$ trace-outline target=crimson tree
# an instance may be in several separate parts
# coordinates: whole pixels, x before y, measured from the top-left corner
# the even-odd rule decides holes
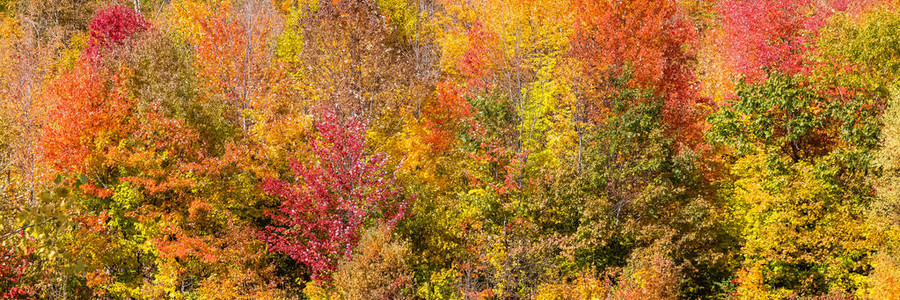
[[[320,136],[309,144],[317,161],[304,163],[291,159],[290,166],[298,182],[275,179],[265,180],[264,187],[265,192],[283,199],[278,212],[269,214],[275,225],[266,227],[261,236],[275,251],[281,252],[309,267],[315,280],[327,279],[341,257],[349,258],[359,239],[363,229],[380,222],[391,226],[404,216],[406,200],[395,182],[394,170],[386,167],[387,157],[379,153],[370,154],[365,152],[365,123],[354,119],[342,123],[332,114],[327,114],[315,124]]]
[[[139,12],[117,5],[113,5],[103,10],[99,11],[89,26],[90,30],[90,37],[86,54],[90,57],[96,57],[103,48],[122,44],[135,35],[150,28],[150,23],[145,20]]]

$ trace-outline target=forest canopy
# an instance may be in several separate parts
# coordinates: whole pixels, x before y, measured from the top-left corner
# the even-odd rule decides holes
[[[0,0],[0,299],[891,299],[900,299],[900,10],[893,0]]]

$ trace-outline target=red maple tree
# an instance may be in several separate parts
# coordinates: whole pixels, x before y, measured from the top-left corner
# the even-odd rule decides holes
[[[595,102],[592,106],[600,108],[589,113],[596,119],[603,119],[611,96],[622,88],[611,82],[610,78],[627,78],[626,86],[652,92],[655,97],[663,101],[662,114],[668,131],[682,143],[694,146],[702,141],[703,119],[706,113],[703,107],[708,105],[709,100],[698,95],[698,81],[691,62],[695,59],[698,34],[687,14],[673,1],[643,0],[612,1],[592,0],[579,0],[572,3],[576,13],[576,30],[572,38],[572,54],[580,60],[586,86],[584,93]]]
[[[847,4],[842,1],[831,1],[825,5],[821,1],[805,0],[728,0],[720,3],[720,12],[723,17],[723,26],[727,43],[726,56],[735,70],[750,82],[764,79],[769,72],[778,72],[790,75],[806,73],[810,70],[811,63],[806,56],[813,48],[813,42],[819,30],[834,11],[847,9]]]
[[[310,268],[314,279],[319,280],[327,279],[340,257],[350,258],[364,228],[378,222],[392,226],[403,217],[407,201],[401,196],[392,170],[386,167],[387,157],[381,154],[367,154],[365,150],[365,123],[354,119],[342,123],[332,114],[325,114],[321,120],[315,123],[320,137],[309,144],[317,161],[304,164],[293,159],[289,164],[298,181],[294,183],[277,179],[266,180],[263,187],[266,192],[282,199],[279,212],[269,214],[275,225],[267,227],[261,236],[274,250],[287,255]]]
[[[117,5],[113,5],[103,10],[99,11],[89,26],[90,30],[90,37],[85,54],[89,57],[95,57],[99,54],[101,50],[107,47],[123,44],[135,35],[150,28],[150,23],[144,19],[140,12]]]

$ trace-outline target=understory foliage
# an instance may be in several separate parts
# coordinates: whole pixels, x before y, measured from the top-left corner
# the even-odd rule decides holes
[[[900,21],[894,0],[207,0],[0,0],[0,299],[892,299],[900,297]]]

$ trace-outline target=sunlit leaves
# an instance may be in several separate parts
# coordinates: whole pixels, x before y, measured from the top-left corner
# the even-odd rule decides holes
[[[404,216],[407,204],[405,197],[394,184],[393,171],[385,164],[386,160],[381,154],[370,154],[365,152],[365,124],[356,120],[341,122],[332,114],[327,114],[316,125],[320,137],[312,142],[311,147],[316,156],[316,161],[305,163],[293,161],[291,167],[293,174],[303,181],[295,183],[274,179],[267,180],[264,187],[267,192],[282,199],[278,212],[271,215],[275,222],[274,226],[269,226],[262,236],[274,250],[282,252],[310,268],[315,279],[319,280],[328,279],[340,259],[350,257],[358,242],[363,229],[380,222],[391,227]]]
[[[548,299],[892,298],[896,293],[898,257],[896,103],[898,18],[893,0],[575,0],[288,0],[0,1],[0,229],[0,297],[188,299],[223,298],[299,298]]]
[[[134,100],[128,97],[122,86],[122,78],[111,77],[103,70],[96,69],[89,65],[83,64],[76,69],[57,80],[51,94],[52,99],[49,119],[54,121],[44,129],[44,156],[60,171],[82,172],[91,165],[96,166],[98,158],[91,156],[96,151],[104,151],[108,148],[117,146],[119,141],[124,138],[129,126],[127,118],[134,104]]]
[[[830,170],[816,167],[805,162],[789,166],[782,170],[769,168],[765,155],[752,155],[741,159],[734,166],[733,173],[738,177],[732,206],[736,217],[744,225],[742,235],[746,240],[742,250],[745,259],[742,270],[738,274],[739,283],[738,292],[741,296],[774,297],[785,297],[791,295],[806,295],[853,290],[861,287],[861,277],[865,275],[865,257],[871,249],[862,216],[862,209],[866,201],[865,196],[843,196],[841,189],[830,180]]]
[[[596,108],[587,113],[590,118],[602,119],[613,104],[607,102],[619,88],[639,88],[652,91],[655,99],[634,99],[638,101],[662,101],[664,122],[669,132],[685,145],[695,147],[700,140],[703,117],[707,108],[697,92],[697,80],[690,64],[695,55],[696,31],[681,8],[672,1],[618,1],[593,0],[589,1],[576,1],[577,29],[572,38],[573,52],[581,61],[581,72],[587,76],[579,91]],[[618,86],[614,79],[628,77],[625,86]]]
[[[135,35],[146,30],[150,27],[149,23],[143,19],[139,12],[118,5],[114,5],[98,12],[90,25],[90,37],[86,51],[89,56],[96,56],[109,47],[122,44]]]

